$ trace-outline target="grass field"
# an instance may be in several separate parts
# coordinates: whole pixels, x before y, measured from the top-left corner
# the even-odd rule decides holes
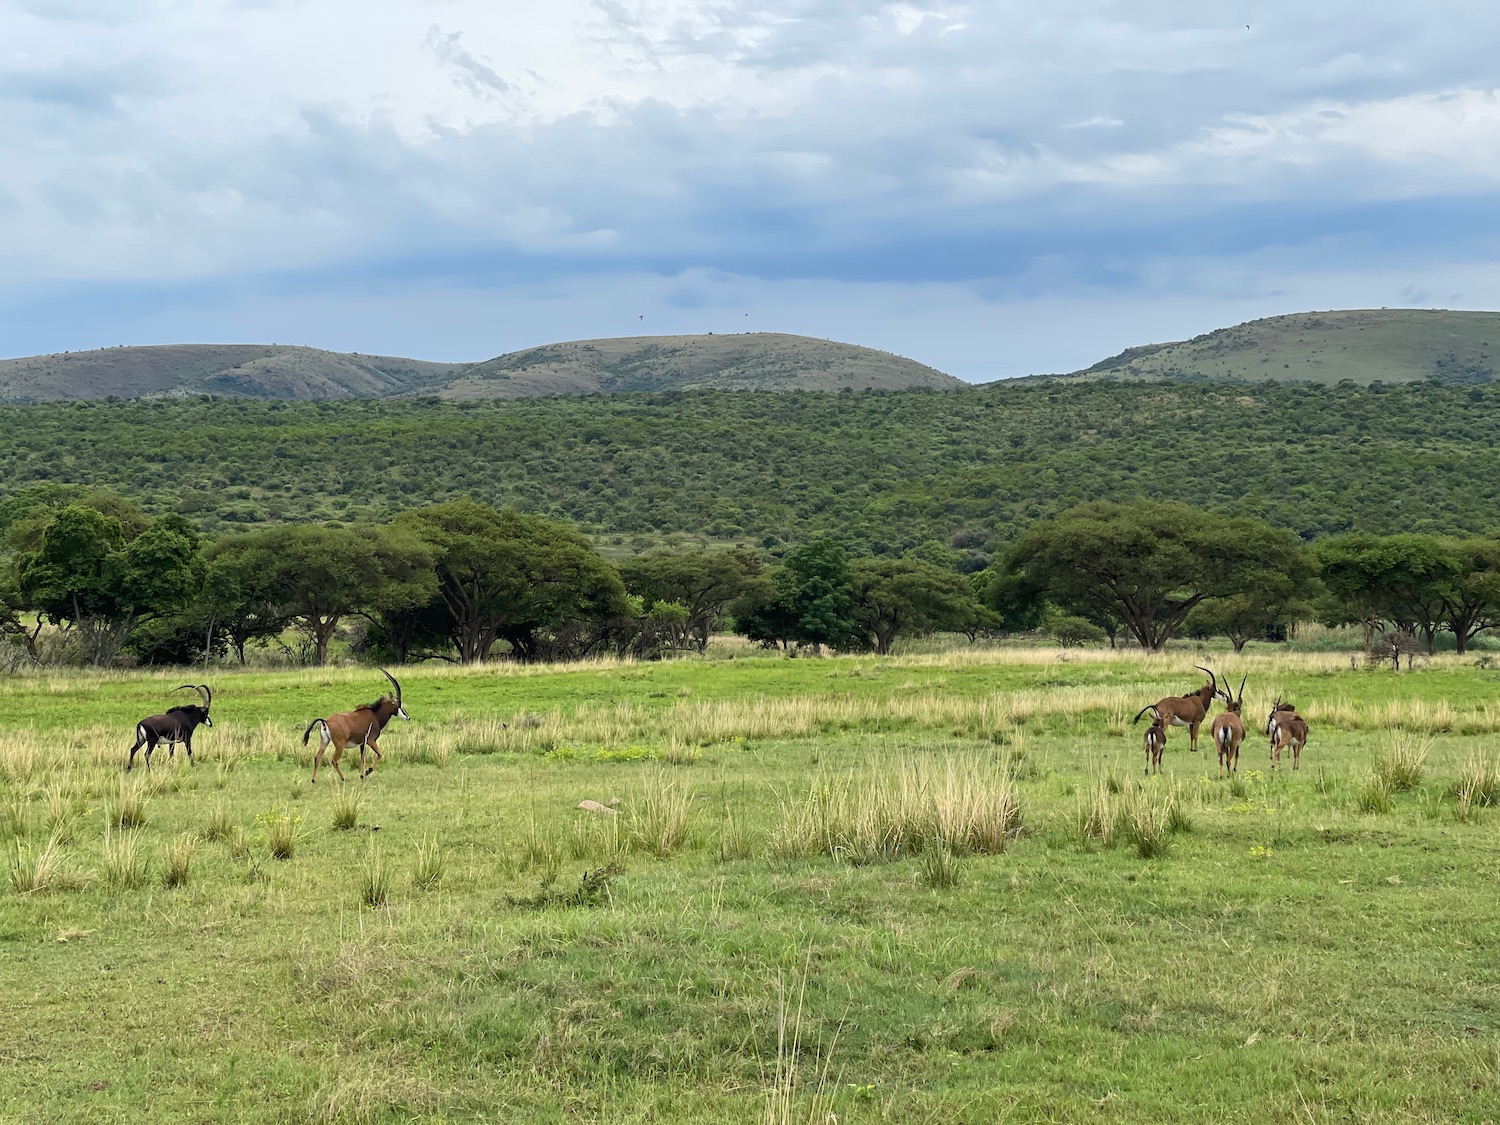
[[[413,722],[389,728],[383,765],[365,782],[311,784],[301,732],[311,718],[374,697],[384,681],[369,668],[213,675],[215,728],[198,732],[196,768],[160,753],[151,774],[121,772],[134,720],[161,707],[183,675],[38,673],[7,680],[0,743],[0,843],[9,857],[0,913],[0,1119],[22,1121],[1286,1121],[1486,1121],[1500,1118],[1500,817],[1499,673],[1448,657],[1408,674],[1350,669],[1348,656],[1265,651],[1221,662],[1226,675],[1250,674],[1240,778],[1217,781],[1214,756],[1173,731],[1161,777],[1143,778],[1138,708],[1199,683],[1192,656],[969,649],[890,659],[728,660],[535,668],[410,669],[401,677]],[[1277,692],[1299,704],[1313,731],[1300,773],[1270,772],[1262,720]],[[619,797],[615,814],[575,806]]]

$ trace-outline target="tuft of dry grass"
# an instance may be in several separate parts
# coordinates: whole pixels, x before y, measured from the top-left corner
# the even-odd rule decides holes
[[[1377,763],[1376,772],[1390,792],[1404,792],[1413,789],[1420,783],[1424,764],[1432,749],[1432,738],[1393,729],[1390,733],[1388,747]]]
[[[414,886],[419,889],[428,890],[435,888],[441,881],[444,873],[444,857],[438,841],[434,838],[423,837],[418,843],[416,849],[412,880]]]
[[[229,841],[236,829],[236,820],[233,812],[223,800],[219,798],[212,807],[208,823],[202,833],[202,839],[207,842]]]
[[[108,819],[116,827],[124,829],[142,828],[146,822],[146,808],[147,800],[143,784],[122,778],[119,782],[115,799],[109,807]]]
[[[274,858],[280,860],[289,860],[294,857],[300,835],[301,817],[274,809],[260,815],[257,819],[265,828],[269,854]]]
[[[357,825],[363,802],[360,792],[347,786],[335,788],[333,821],[332,825],[335,830],[346,831],[354,829]]]
[[[640,797],[631,803],[627,826],[629,839],[635,849],[660,857],[670,856],[683,847],[688,837],[688,819],[691,796],[685,784],[661,769],[645,771],[642,776],[642,791]]]
[[[779,855],[805,857],[823,853],[856,864],[891,860],[923,851],[930,842],[939,840],[956,853],[1000,854],[1020,832],[1022,821],[1020,801],[1014,782],[978,761],[951,759],[938,763],[904,763],[890,769],[872,767],[865,773],[821,778],[800,802],[783,799],[772,849]]]
[[[1385,814],[1390,812],[1393,806],[1389,780],[1382,774],[1377,772],[1369,778],[1356,799],[1356,805],[1360,811],[1372,814]]]
[[[195,848],[194,838],[189,834],[182,834],[175,838],[168,849],[166,866],[162,879],[163,886],[170,889],[186,885],[189,881],[191,864]]]
[[[141,886],[149,881],[149,870],[140,846],[140,834],[139,830],[117,831],[107,825],[102,843],[102,862],[104,882],[114,889],[129,889]]]
[[[63,841],[51,836],[44,844],[36,848],[28,848],[17,842],[11,865],[10,880],[13,893],[24,896],[44,894],[55,891],[80,890],[87,886],[88,877],[66,870],[64,864]]]
[[[365,857],[361,866],[360,901],[369,907],[377,907],[385,903],[389,896],[389,877],[381,849],[372,838],[368,844]]]
[[[1451,794],[1458,801],[1458,816],[1461,821],[1469,821],[1477,808],[1490,806],[1500,801],[1500,765],[1484,753],[1475,752],[1470,754],[1451,790]]]

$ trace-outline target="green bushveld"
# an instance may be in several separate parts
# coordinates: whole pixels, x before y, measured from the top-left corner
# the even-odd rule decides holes
[[[165,759],[119,783],[131,727],[182,675],[38,672],[8,679],[0,757],[0,850],[11,867],[0,893],[0,1118],[23,1120],[405,1121],[410,1120],[861,1121],[1488,1121],[1500,1116],[1499,814],[1487,806],[1500,724],[1495,673],[1448,656],[1410,673],[1350,669],[1346,654],[1288,654],[1253,645],[1241,659],[1216,653],[1216,671],[1250,675],[1239,784],[1215,781],[1211,752],[1189,755],[1185,730],[1171,731],[1161,778],[1143,776],[1138,706],[1197,684],[1199,655],[968,649],[884,658],[684,660],[673,663],[407,669],[402,682],[414,721],[388,730],[383,764],[362,784],[355,827],[338,831],[339,784],[289,785],[309,771],[299,734],[309,719],[368,697],[381,681],[369,668],[213,675],[215,727],[196,741],[198,767]],[[1278,692],[1307,715],[1313,731],[1300,773],[1272,770],[1259,722]],[[1363,790],[1414,746],[1422,761],[1381,812],[1361,812]],[[1094,802],[1117,820],[1109,842],[1079,830]],[[140,827],[118,827],[122,795],[143,803]],[[296,848],[275,863],[270,849],[290,824]]]
[[[270,403],[229,399],[0,405],[0,496],[32,487],[69,485],[120,490],[155,516],[176,511],[210,533],[281,521],[383,522],[414,506],[465,497],[571,522],[605,548],[625,553],[674,534],[775,547],[833,534],[859,553],[902,555],[936,541],[966,550],[998,551],[1022,529],[1088,500],[1171,499],[1218,513],[1258,518],[1311,539],[1354,528],[1375,532],[1491,532],[1500,480],[1500,387],[1421,384],[1375,387],[1208,383],[1119,384],[1057,381],[995,384],[941,392],[706,392],[563,397],[502,402],[407,400]],[[0,500],[0,528],[13,512]]]

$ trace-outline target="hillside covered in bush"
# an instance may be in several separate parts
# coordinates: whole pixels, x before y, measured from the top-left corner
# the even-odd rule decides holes
[[[978,555],[992,554],[1036,521],[1091,499],[1167,498],[1221,513],[1259,517],[1309,540],[1345,530],[1487,532],[1496,526],[1500,478],[1500,390],[1416,384],[1376,387],[1032,382],[940,392],[800,393],[706,392],[451,403],[430,400],[273,403],[201,398],[179,402],[41,404],[0,407],[0,478],[6,497],[79,486],[117,489],[154,514],[181,513],[204,531],[283,521],[382,522],[410,507],[462,496],[570,521],[606,548],[638,549],[672,532],[768,547],[833,534],[856,552],[901,554],[934,540]]]

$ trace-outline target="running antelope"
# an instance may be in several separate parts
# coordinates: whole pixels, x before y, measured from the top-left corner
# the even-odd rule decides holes
[[[375,763],[383,759],[377,741],[390,718],[397,717],[410,722],[410,717],[403,708],[400,683],[388,672],[380,669],[393,686],[395,695],[384,694],[371,703],[362,705],[351,711],[313,720],[304,731],[303,746],[307,745],[312,731],[317,727],[320,732],[320,745],[314,757],[312,779],[315,784],[318,767],[330,743],[334,748],[330,763],[342,782],[347,780],[340,769],[339,762],[345,747],[357,744],[359,748],[360,776],[362,780],[374,771]],[[365,768],[365,749],[374,752],[375,761]]]
[[[1145,772],[1149,775],[1153,770],[1159,774],[1166,741],[1166,730],[1159,715],[1146,730],[1144,736],[1144,743],[1146,758],[1146,767]]]
[[[206,685],[186,684],[172,690],[195,690],[202,701],[202,706],[194,704],[175,706],[161,714],[149,716],[138,722],[135,729],[136,741],[130,750],[126,771],[131,771],[136,752],[145,745],[144,759],[146,767],[150,769],[152,753],[159,743],[168,744],[169,760],[174,757],[176,744],[183,743],[190,764],[194,764],[192,754],[192,734],[200,724],[212,730],[213,724],[210,717],[211,691]]]
[[[1142,709],[1132,721],[1135,725],[1148,710],[1165,727],[1184,726],[1189,728],[1191,752],[1197,752],[1197,741],[1199,729],[1207,714],[1207,709],[1219,691],[1213,672],[1201,666],[1194,666],[1210,675],[1210,682],[1191,694],[1180,697],[1166,697]]]
[[[1267,732],[1270,738],[1272,770],[1279,766],[1283,749],[1290,747],[1292,753],[1294,771],[1300,769],[1300,755],[1306,743],[1309,731],[1307,723],[1296,711],[1294,705],[1281,702],[1279,696],[1268,717]]]
[[[1221,690],[1218,696],[1223,699],[1227,709],[1216,717],[1211,726],[1211,737],[1218,750],[1219,775],[1222,780],[1227,768],[1230,774],[1237,773],[1239,749],[1245,735],[1245,730],[1241,715],[1246,675],[1243,679],[1237,696]]]

